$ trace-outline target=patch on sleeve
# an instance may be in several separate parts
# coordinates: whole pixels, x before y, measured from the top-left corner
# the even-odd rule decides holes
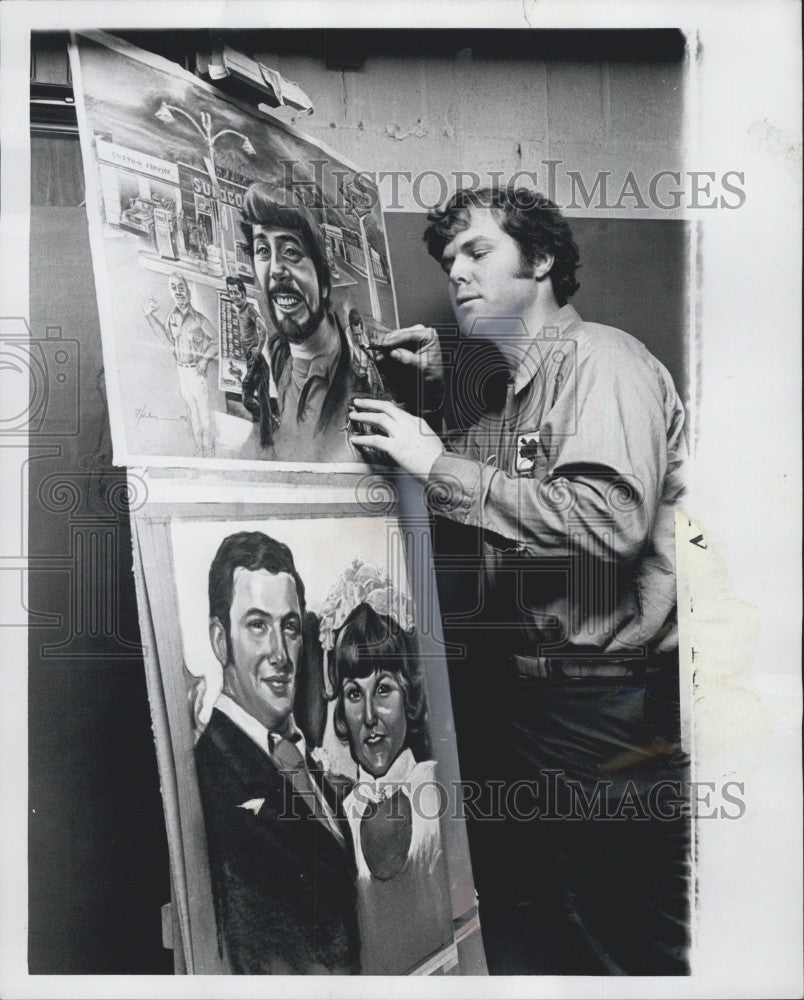
[[[535,430],[518,435],[517,439],[516,468],[516,473],[527,473],[533,471],[538,454],[539,438],[539,431]]]

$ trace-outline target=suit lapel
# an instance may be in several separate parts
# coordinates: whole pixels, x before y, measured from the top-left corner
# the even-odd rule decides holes
[[[208,734],[228,760],[242,781],[242,787],[234,793],[242,799],[264,798],[261,815],[278,819],[288,812],[288,805],[292,803],[297,815],[302,815],[306,821],[314,819],[321,823],[331,838],[342,846],[343,834],[337,821],[326,816],[319,802],[312,802],[313,793],[305,777],[297,771],[282,772],[269,754],[265,752],[224,713],[214,708],[207,728]],[[311,781],[331,806],[332,790],[321,771],[307,755],[308,771]]]
[[[314,811],[315,818],[325,826],[330,836],[338,842],[340,846],[344,846],[344,835],[336,814],[336,809],[332,801],[331,794],[332,790],[323,773],[308,754],[306,760],[308,772],[311,782],[319,793],[321,800],[316,802],[316,807]],[[329,816],[325,812],[325,806],[329,806]]]
[[[331,810],[332,821],[347,849],[351,840],[343,812],[343,800],[351,789],[353,783],[349,782],[347,788],[338,788],[335,782],[330,781],[322,769],[308,755],[308,759],[311,776]]]

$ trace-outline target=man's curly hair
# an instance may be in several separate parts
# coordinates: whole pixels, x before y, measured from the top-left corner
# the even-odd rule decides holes
[[[518,244],[523,263],[528,269],[552,253],[554,260],[550,276],[558,305],[563,306],[580,286],[575,274],[579,264],[579,252],[568,223],[556,205],[544,195],[526,188],[509,188],[488,187],[476,189],[459,189],[442,208],[435,208],[428,213],[428,224],[423,237],[430,255],[440,263],[446,246],[460,231],[469,227],[469,213],[472,208],[490,208],[504,232],[508,233]]]

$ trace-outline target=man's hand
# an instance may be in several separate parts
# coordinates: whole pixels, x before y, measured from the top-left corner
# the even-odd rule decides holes
[[[369,424],[385,433],[371,434],[353,434],[350,439],[355,445],[373,448],[387,456],[422,484],[426,482],[434,462],[445,451],[441,441],[424,420],[413,416],[390,402],[373,399],[357,398],[350,409],[349,416],[350,421]]]
[[[418,324],[414,326],[393,331],[384,338],[380,346],[388,352],[388,357],[404,365],[410,365],[421,371],[428,382],[443,382],[443,363],[439,340],[435,329]]]
[[[439,411],[443,405],[444,389],[444,375],[442,355],[438,335],[433,328],[416,325],[389,333],[378,346],[381,352],[376,359],[382,375],[393,387],[395,397],[402,402],[407,410],[422,415]]]
[[[153,316],[158,309],[158,304],[153,296],[149,296],[142,304],[143,311],[147,318],[148,317]]]

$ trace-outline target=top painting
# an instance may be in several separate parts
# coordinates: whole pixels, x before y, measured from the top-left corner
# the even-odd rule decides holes
[[[381,373],[382,338],[397,325],[395,299],[383,220],[377,190],[368,175],[273,116],[245,108],[172,63],[101,34],[74,37],[71,55],[87,190],[87,206],[104,351],[104,363],[116,465],[228,468],[309,468],[323,463],[347,471],[365,468],[373,456],[350,442],[347,411],[352,397],[394,398]]]

